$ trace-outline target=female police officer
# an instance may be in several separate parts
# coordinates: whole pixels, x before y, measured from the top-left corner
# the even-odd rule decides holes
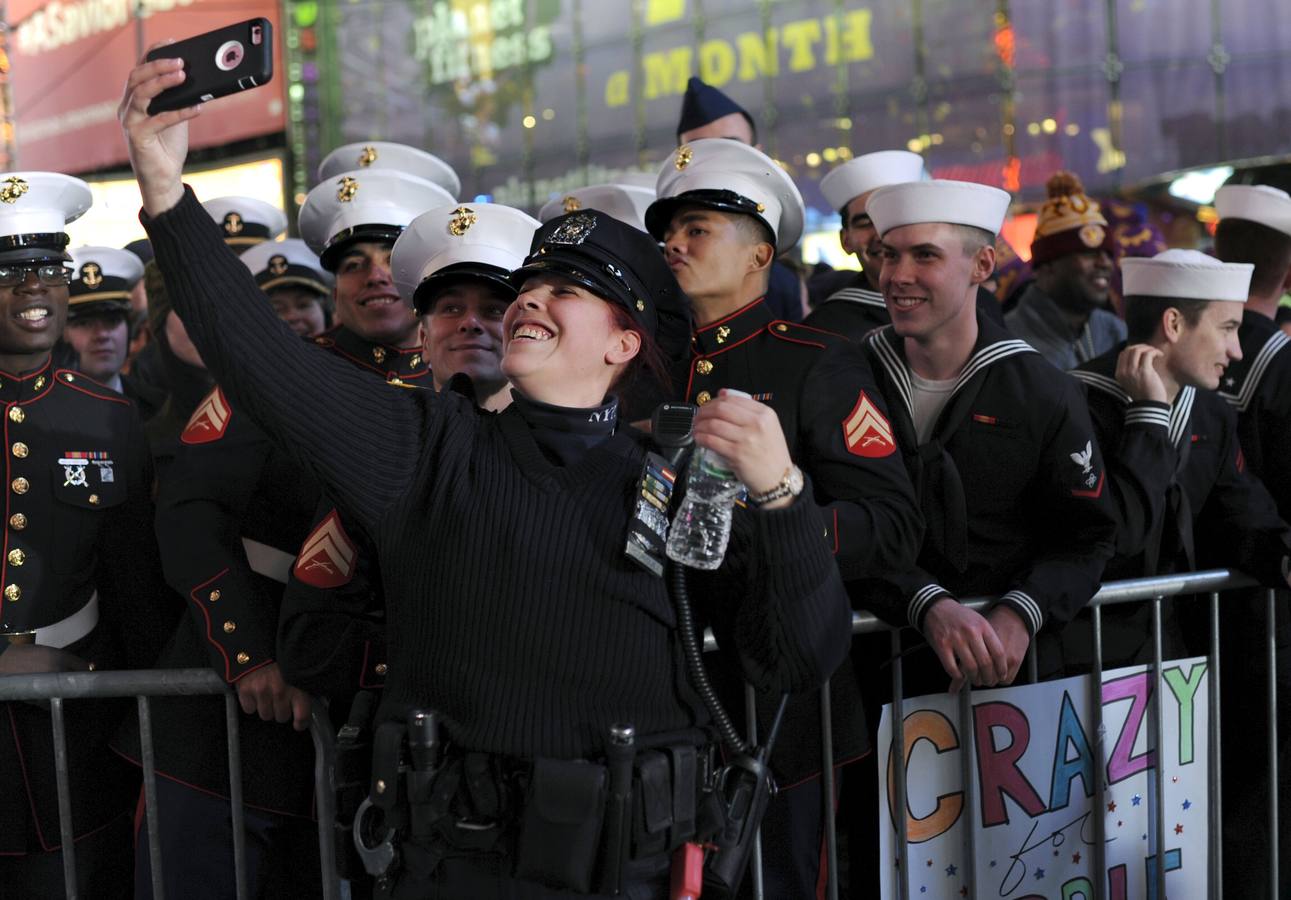
[[[563,897],[592,890],[607,784],[600,760],[615,723],[632,723],[641,747],[662,746],[674,774],[639,781],[662,790],[662,799],[638,790],[646,806],[666,798],[667,824],[695,798],[695,767],[667,735],[692,733],[710,718],[688,679],[665,582],[627,559],[623,548],[649,440],[618,421],[611,389],[628,371],[658,352],[656,339],[686,334],[680,290],[650,237],[592,210],[554,219],[538,231],[505,322],[503,370],[515,388],[515,402],[501,414],[482,413],[458,393],[392,390],[294,338],[263,303],[252,280],[180,179],[193,109],[147,116],[148,101],[185,77],[178,62],[160,59],[131,72],[120,112],[144,204],[144,218],[174,302],[212,371],[262,427],[317,476],[378,551],[388,607],[389,669],[378,721],[402,721],[414,707],[433,709],[454,751],[435,755],[433,787],[389,767],[389,779],[374,775],[373,801],[395,813],[411,787],[414,804],[397,876],[384,884],[396,896]],[[752,494],[779,497],[738,517],[726,564],[697,594],[703,615],[737,647],[750,681],[788,692],[822,683],[847,652],[849,611],[809,490],[793,495],[790,458],[774,412],[744,397],[722,397],[704,407],[695,421],[696,442],[725,456]],[[632,810],[630,822],[644,822],[620,879],[595,878],[602,891],[619,883],[630,896],[665,896],[670,839],[654,840],[647,810]],[[465,205],[445,217],[449,232],[468,232],[476,217]],[[365,189],[361,174],[336,186],[351,197]],[[373,766],[383,766],[382,728],[378,728]],[[412,769],[433,765],[424,742]],[[193,599],[218,616],[218,596]]]

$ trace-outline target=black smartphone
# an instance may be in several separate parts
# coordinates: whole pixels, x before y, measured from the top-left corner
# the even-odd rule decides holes
[[[148,61],[164,58],[182,58],[187,76],[183,83],[162,92],[151,101],[148,111],[149,115],[183,108],[241,91],[264,85],[272,79],[273,71],[271,23],[265,18],[255,18],[154,49],[145,56]]]

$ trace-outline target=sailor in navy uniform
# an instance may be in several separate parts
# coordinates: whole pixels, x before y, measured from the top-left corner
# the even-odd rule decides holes
[[[1250,263],[1255,267],[1239,333],[1242,357],[1227,368],[1219,392],[1238,412],[1238,435],[1249,469],[1267,485],[1283,518],[1291,522],[1291,472],[1286,464],[1286,448],[1291,445],[1291,352],[1286,349],[1291,338],[1276,323],[1280,297],[1291,288],[1291,195],[1273,186],[1226,185],[1217,191],[1214,203],[1220,218],[1215,235],[1215,252],[1222,261]],[[1221,655],[1228,646],[1243,654],[1242,648],[1266,640],[1269,627],[1274,628],[1279,648],[1277,669],[1279,721],[1291,721],[1291,617],[1279,610],[1274,623],[1268,623],[1263,598],[1257,594],[1242,598],[1226,598],[1228,611],[1221,633]],[[1291,816],[1291,805],[1286,791],[1273,791],[1249,773],[1267,771],[1253,764],[1231,776],[1242,780],[1253,800],[1244,807],[1238,791],[1224,792],[1225,836],[1259,831],[1264,798],[1275,792],[1280,799],[1282,816]],[[1227,708],[1249,709],[1252,720],[1260,723],[1248,738],[1258,741],[1265,719],[1267,669],[1261,664],[1243,667],[1239,679],[1227,678],[1223,683]],[[1240,846],[1236,840],[1225,841],[1225,881],[1267,894],[1271,891],[1258,883],[1268,864],[1258,848]],[[1282,829],[1280,853],[1291,853],[1291,831]],[[1291,881],[1284,868],[1280,894],[1291,892]],[[1224,756],[1226,765],[1242,758],[1241,752]]]
[[[879,273],[881,266],[878,235],[866,210],[866,202],[873,191],[885,185],[921,180],[926,177],[923,157],[910,151],[890,150],[864,154],[839,165],[821,179],[820,188],[831,208],[837,210],[841,219],[839,239],[844,251],[855,256],[861,265],[861,270],[851,282],[822,301],[803,322],[807,325],[831,331],[857,341],[870,331],[890,322],[879,286]]]
[[[4,407],[5,545],[0,570],[0,674],[144,667],[152,662],[169,621],[152,532],[151,463],[138,414],[129,400],[78,372],[53,366],[49,357],[67,318],[70,270],[65,225],[89,209],[93,196],[84,181],[56,173],[21,172],[0,175],[0,400]],[[0,706],[0,892],[9,897],[47,897],[64,895],[58,807],[50,717],[42,705],[14,702]],[[138,775],[107,750],[107,742],[122,718],[122,703],[87,699],[67,702],[66,743],[79,890],[82,896],[115,897],[129,895],[130,821],[138,789]]]
[[[279,605],[294,557],[308,533],[321,496],[314,479],[279,450],[228,391],[217,385],[195,410],[180,438],[181,448],[158,494],[158,530],[167,579],[189,602],[189,611],[159,663],[164,667],[211,666],[237,690],[245,716],[242,725],[244,796],[248,814],[249,878],[272,892],[306,894],[316,891],[317,865],[301,863],[316,853],[316,832],[311,820],[313,755],[308,734],[309,695],[283,677],[276,651]],[[395,294],[387,260],[393,239],[422,209],[453,200],[442,188],[412,174],[375,170],[341,176],[344,190],[328,180],[311,191],[301,211],[301,230],[307,245],[324,250],[322,260],[292,250],[241,257],[263,290],[289,277],[317,288],[327,284],[336,270],[335,299],[341,324],[313,343],[383,380],[413,381],[426,375],[418,347],[399,347],[404,309],[389,311],[385,295]],[[197,878],[232,891],[227,800],[227,757],[223,740],[223,704],[216,698],[177,698],[158,705],[169,721],[186,723],[158,737],[156,755],[162,816],[177,825],[164,831],[164,879],[170,893]],[[146,842],[140,842],[136,882],[141,895],[151,892]],[[364,303],[381,307],[368,314]]]
[[[421,318],[428,337],[424,350],[432,366],[431,385],[420,380],[415,386],[444,391],[452,380],[456,389],[472,393],[480,406],[498,410],[511,400],[504,378],[496,371],[501,352],[501,315],[516,296],[508,275],[523,263],[539,222],[519,210],[496,204],[478,204],[464,209],[452,203],[419,215],[396,240],[391,256],[394,279],[400,293]],[[280,616],[279,646],[281,661],[289,681],[319,695],[337,697],[357,689],[374,690],[383,687],[387,673],[384,601],[371,547],[339,511],[327,504],[315,517],[315,523],[294,561]],[[453,349],[458,341],[480,346],[460,353]],[[440,319],[450,334],[443,342],[434,339],[442,330]]]
[[[131,337],[131,292],[143,278],[144,266],[133,252],[110,247],[84,246],[70,250],[73,275],[69,287],[68,323],[63,337],[76,353],[78,369],[96,380],[126,396],[134,402],[143,421],[151,418],[165,398],[161,390],[121,370],[126,363]]]
[[[734,141],[707,138],[680,147],[661,169],[656,200],[645,219],[692,303],[696,323],[689,356],[673,366],[673,399],[705,405],[723,389],[740,389],[775,409],[793,457],[811,477],[825,517],[823,528],[845,581],[910,565],[922,531],[913,493],[868,361],[857,353],[846,358],[828,352],[847,343],[835,334],[777,319],[764,301],[767,267],[775,252],[793,246],[801,234],[804,210],[799,192],[781,168],[758,150]],[[821,807],[818,696],[791,699],[782,738],[772,758],[782,789],[763,826],[769,894],[776,896],[813,895],[821,866]],[[862,757],[870,749],[858,686],[849,662],[831,679],[837,765]],[[777,698],[759,696],[759,710],[766,728]]]

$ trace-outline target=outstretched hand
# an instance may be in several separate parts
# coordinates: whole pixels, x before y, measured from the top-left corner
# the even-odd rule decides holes
[[[129,74],[118,113],[124,132],[129,155],[141,192],[144,210],[153,217],[173,207],[183,196],[182,172],[188,149],[188,121],[200,114],[200,105],[149,116],[147,111],[152,99],[167,89],[182,83],[186,76],[181,59],[163,58],[151,62],[141,61]],[[166,40],[150,49],[170,43]]]
[[[788,472],[792,462],[778,417],[772,408],[762,402],[723,392],[700,408],[694,421],[694,436],[696,444],[719,454],[729,463],[733,471],[752,493],[764,493],[776,487]],[[776,508],[791,503],[790,497],[769,504],[764,508]]]

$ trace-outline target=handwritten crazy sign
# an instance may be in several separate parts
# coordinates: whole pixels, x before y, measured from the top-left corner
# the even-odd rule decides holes
[[[1208,683],[1204,657],[1166,662],[1160,682],[1143,666],[1104,672],[1102,687],[1103,741],[1091,729],[1088,677],[973,693],[969,733],[961,732],[958,698],[944,694],[907,699],[903,706],[907,788],[908,863],[899,860],[895,828],[898,819],[891,705],[884,708],[880,729],[880,823],[884,898],[897,898],[899,878],[907,878],[910,898],[1001,898],[1005,900],[1092,900],[1096,878],[1110,900],[1156,899],[1155,856],[1164,849],[1170,900],[1206,897],[1207,884],[1208,812]],[[1157,847],[1155,811],[1156,766],[1164,766],[1165,848]],[[1094,872],[1095,815],[1104,819],[1106,869]],[[974,828],[975,865],[965,866],[965,828]],[[1103,767],[1107,793],[1093,797],[1095,765]],[[974,780],[969,807],[963,783],[964,753]],[[1160,714],[1165,746],[1154,747],[1152,717]]]

